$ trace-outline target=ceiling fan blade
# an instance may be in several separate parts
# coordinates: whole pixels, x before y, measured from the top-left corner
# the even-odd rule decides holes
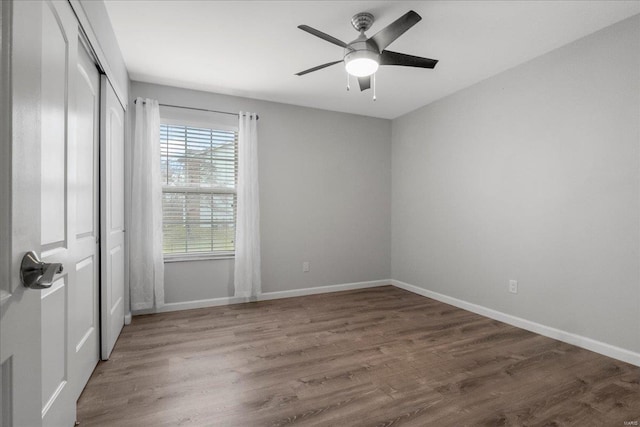
[[[298,76],[301,76],[321,69],[334,65],[338,63],[343,62],[343,60],[339,60],[337,61],[331,62],[320,65],[303,71],[295,74]]]
[[[381,52],[394,41],[409,29],[422,19],[420,15],[411,10],[386,27],[381,30],[369,39],[374,41],[378,47],[380,53]]]
[[[358,81],[360,88],[361,92],[362,91],[369,89],[371,86],[371,76],[367,76],[365,77],[358,77]]]
[[[381,54],[380,59],[380,65],[392,65],[407,66],[425,68],[434,68],[438,62],[438,60],[410,55],[391,51],[384,50]]]
[[[348,47],[346,43],[336,38],[318,30],[306,25],[299,25],[298,28],[315,36],[334,44],[344,48]]]

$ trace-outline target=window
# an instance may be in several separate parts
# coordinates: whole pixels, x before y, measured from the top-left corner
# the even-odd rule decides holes
[[[226,256],[233,255],[235,248],[237,162],[237,132],[233,130],[222,130],[184,125],[160,124],[161,163],[163,184],[163,251],[166,258]]]

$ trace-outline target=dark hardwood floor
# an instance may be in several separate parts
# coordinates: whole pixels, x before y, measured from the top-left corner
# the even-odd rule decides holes
[[[389,286],[369,289],[136,317],[131,325],[125,327],[110,360],[99,364],[77,404],[80,426],[281,426],[290,425],[347,426],[466,426],[538,425],[625,426],[640,421],[640,368]]]

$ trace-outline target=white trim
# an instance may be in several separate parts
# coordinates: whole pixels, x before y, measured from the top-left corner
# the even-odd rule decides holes
[[[561,341],[610,357],[635,365],[640,367],[640,353],[638,353],[589,338],[541,324],[495,310],[442,294],[396,280],[390,280],[391,284],[397,287],[456,307],[536,333],[551,338]]]
[[[170,303],[166,303],[161,307],[154,310],[146,310],[134,311],[132,315],[169,312],[194,309],[212,307],[236,304],[246,302],[246,299],[241,297],[222,297],[218,298],[207,299]]]
[[[163,259],[164,263],[182,262],[203,261],[217,260],[230,259],[235,259],[235,252],[225,252],[218,255],[214,253],[210,253],[172,254],[164,254]]]
[[[363,289],[391,285],[391,280],[387,279],[383,280],[371,281],[331,285],[308,288],[290,290],[264,293],[259,296],[260,301],[294,297],[327,293],[351,290]]]
[[[264,293],[258,296],[257,301],[263,301],[286,298],[343,291],[361,289],[391,285],[391,280],[382,280],[341,284],[316,287]],[[133,312],[133,315],[168,312],[183,310],[236,304],[248,302],[246,298],[242,297],[223,297],[218,298],[172,303],[166,303],[161,307],[154,310],[137,310]]]

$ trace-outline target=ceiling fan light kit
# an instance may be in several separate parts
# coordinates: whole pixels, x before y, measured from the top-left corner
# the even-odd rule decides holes
[[[349,90],[349,75],[357,77],[361,91],[367,90],[373,86],[373,100],[375,100],[375,74],[380,65],[390,65],[409,66],[423,68],[434,68],[438,60],[409,55],[385,50],[389,45],[414,25],[422,19],[415,11],[410,11],[368,39],[365,33],[375,21],[372,14],[365,12],[354,15],[351,20],[351,24],[361,34],[349,44],[327,34],[306,25],[297,26],[302,30],[331,43],[344,48],[344,55],[342,60],[334,61],[311,68],[296,74],[300,76],[343,62],[347,73],[347,90]]]
[[[354,51],[346,54],[344,58],[345,66],[346,71],[351,75],[357,77],[365,77],[373,74],[379,69],[379,54],[368,51]]]

